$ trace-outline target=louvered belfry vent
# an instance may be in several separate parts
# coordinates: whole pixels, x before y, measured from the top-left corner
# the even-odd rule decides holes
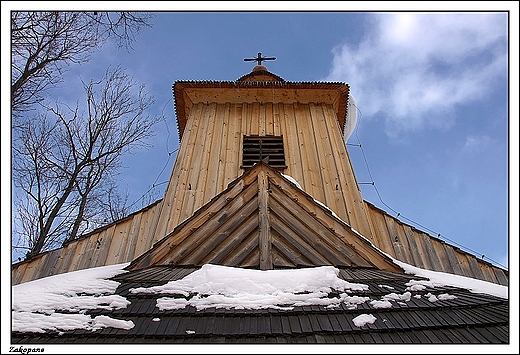
[[[243,157],[242,168],[250,168],[256,163],[262,160],[274,168],[279,169],[286,169],[283,142],[283,136],[244,136],[243,145]]]

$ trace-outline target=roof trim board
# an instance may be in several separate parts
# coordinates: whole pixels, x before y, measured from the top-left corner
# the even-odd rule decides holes
[[[325,103],[333,106],[340,127],[343,133],[346,120],[347,106],[350,90],[349,85],[344,83],[314,82],[257,81],[214,82],[210,81],[176,81],[172,87],[179,134],[179,139],[181,139],[192,109],[196,103],[242,103],[265,102],[290,104],[297,103],[307,104],[312,103]]]

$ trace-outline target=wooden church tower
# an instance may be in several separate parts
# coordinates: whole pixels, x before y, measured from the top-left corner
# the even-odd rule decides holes
[[[180,141],[180,146],[167,189],[163,199],[125,218],[82,237],[64,246],[13,266],[13,284],[61,273],[98,266],[130,262],[129,269],[133,270],[155,265],[172,265],[199,266],[210,263],[231,266],[265,269],[329,265],[373,268],[397,272],[403,272],[388,256],[422,268],[452,273],[507,285],[507,271],[497,267],[402,222],[363,200],[347,151],[344,137],[354,125],[349,107],[349,85],[342,83],[316,82],[288,82],[268,71],[261,61],[273,58],[263,58],[258,52],[257,64],[250,73],[230,82],[198,81],[177,81],[173,87]]]
[[[257,162],[265,159],[268,165],[283,174],[294,178],[305,192],[327,206],[343,220],[364,236],[371,235],[368,218],[343,139],[349,92],[347,84],[319,84],[289,83],[271,73],[262,65],[257,65],[250,74],[243,76],[235,82],[177,82],[173,88],[175,97],[181,145],[165,196],[157,230],[158,235],[167,235],[180,223],[227,188],[228,184],[242,175]]]

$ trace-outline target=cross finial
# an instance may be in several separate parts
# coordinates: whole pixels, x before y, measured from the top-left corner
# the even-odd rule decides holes
[[[261,64],[262,61],[271,60],[276,60],[276,58],[274,57],[262,57],[261,52],[258,52],[258,54],[256,58],[247,58],[243,60],[246,61],[257,61],[258,65],[262,65]]]

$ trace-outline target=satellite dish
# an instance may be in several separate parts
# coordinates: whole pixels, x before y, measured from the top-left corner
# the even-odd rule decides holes
[[[344,130],[344,139],[345,143],[346,143],[349,137],[350,137],[356,126],[357,120],[357,107],[356,102],[353,97],[354,96],[349,95],[348,101],[348,105],[346,119]]]

